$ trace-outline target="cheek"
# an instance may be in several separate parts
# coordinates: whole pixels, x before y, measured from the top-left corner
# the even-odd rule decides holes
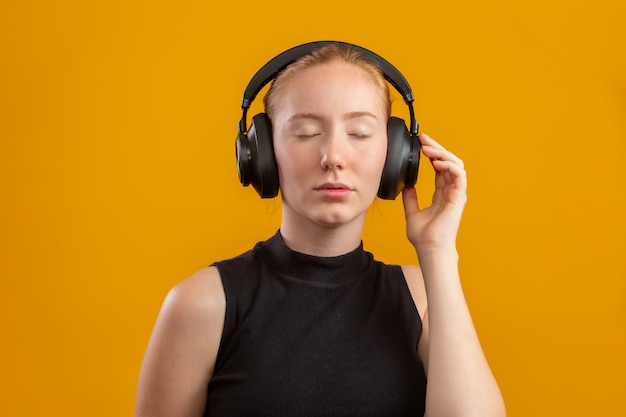
[[[372,151],[368,152],[367,156],[365,157],[364,164],[368,169],[368,172],[371,176],[380,178],[386,160],[387,144],[386,137],[385,140],[381,143]]]
[[[289,184],[295,183],[301,180],[306,174],[311,172],[310,166],[311,162],[306,160],[306,158],[293,150],[282,149],[278,151],[275,151],[275,155],[279,174],[279,180],[281,188],[289,187]]]

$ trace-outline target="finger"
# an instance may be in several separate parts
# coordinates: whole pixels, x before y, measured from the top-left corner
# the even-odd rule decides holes
[[[422,151],[424,155],[432,159],[447,159],[454,160],[462,166],[464,166],[463,161],[453,153],[447,150],[440,144],[428,135],[424,133],[420,133],[419,137],[422,147]]]
[[[432,161],[435,160],[445,160],[452,161],[460,166],[464,169],[464,162],[457,156],[451,152],[443,148],[435,147],[427,145],[422,147],[422,153]]]
[[[416,189],[413,187],[409,188],[404,188],[402,191],[402,197],[405,214],[407,218],[412,214],[419,211],[419,203],[417,197]]]
[[[419,136],[421,145],[440,149],[445,149],[445,147],[431,137],[424,133],[420,133]]]
[[[420,133],[419,135],[420,143],[424,146],[426,145],[435,147],[444,148],[440,144],[428,135],[424,133]]]
[[[437,172],[441,174],[441,178],[443,179],[442,183],[436,184],[436,186],[442,186],[445,184],[443,183],[453,185],[462,189],[465,189],[467,184],[467,176],[466,172],[462,167],[455,163],[451,161],[435,160],[433,162],[433,166]]]
[[[466,177],[466,172],[464,168],[456,162],[447,160],[433,160],[432,162],[434,169],[438,172],[451,172],[455,176],[462,177]]]

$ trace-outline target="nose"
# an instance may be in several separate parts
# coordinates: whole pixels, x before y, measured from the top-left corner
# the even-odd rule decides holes
[[[345,140],[340,133],[331,134],[324,143],[321,149],[321,165],[324,170],[335,169],[341,169],[345,167]]]

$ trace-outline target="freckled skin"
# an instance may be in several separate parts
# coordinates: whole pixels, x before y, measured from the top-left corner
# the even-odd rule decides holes
[[[287,81],[280,95],[280,99],[274,114],[274,147],[278,165],[283,203],[283,231],[302,223],[328,228],[354,229],[360,234],[366,211],[376,196],[385,159],[387,143],[386,131],[387,121],[385,108],[369,74],[354,65],[336,61],[306,69]],[[332,198],[332,192],[319,192],[324,183],[330,187],[345,187],[348,191],[335,193],[339,198]]]

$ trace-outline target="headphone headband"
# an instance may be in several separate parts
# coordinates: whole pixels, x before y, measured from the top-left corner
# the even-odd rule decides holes
[[[306,55],[314,50],[331,44],[335,44],[344,48],[351,48],[362,53],[366,59],[380,68],[385,78],[402,96],[409,108],[410,116],[410,131],[412,135],[417,135],[418,130],[418,126],[414,116],[413,104],[414,98],[412,90],[409,84],[403,75],[389,62],[375,53],[364,48],[350,43],[335,41],[318,41],[297,46],[283,52],[272,59],[259,69],[250,81],[245,89],[241,106],[243,111],[242,119],[239,123],[239,132],[244,134],[247,130],[247,124],[246,120],[247,112],[253,101],[257,95],[265,85],[275,78],[284,68],[301,57]]]

